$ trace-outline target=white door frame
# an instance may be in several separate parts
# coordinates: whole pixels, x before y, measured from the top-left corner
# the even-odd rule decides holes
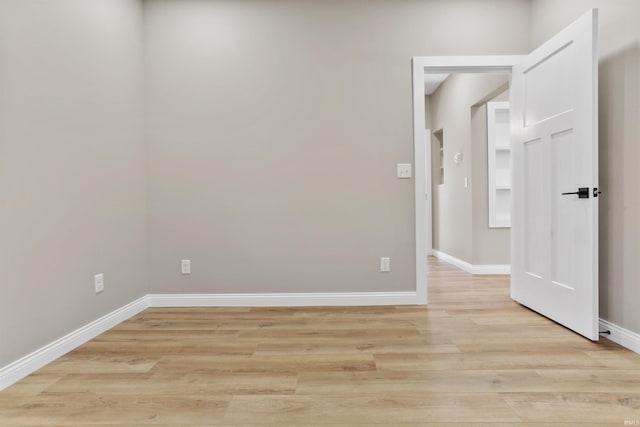
[[[433,201],[432,199],[433,195],[431,170],[432,156],[431,129],[425,129],[423,137],[425,152],[425,181],[426,219],[426,246],[427,256],[431,256],[433,253],[433,230],[431,225],[432,223],[432,205]]]
[[[424,72],[451,73],[504,73],[510,76],[514,65],[523,58],[518,55],[508,55],[506,56],[417,56],[412,58],[413,108],[414,148],[414,189],[415,211],[416,261],[416,295],[418,304],[427,304],[428,277],[427,256],[432,248],[427,248],[427,227],[432,227],[432,220],[431,205],[432,195],[429,191],[428,201],[424,198],[428,188],[431,192],[432,183],[431,164],[425,162],[426,155],[425,132],[426,127],[425,114]]]

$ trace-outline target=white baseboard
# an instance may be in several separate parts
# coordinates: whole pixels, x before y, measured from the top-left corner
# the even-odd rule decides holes
[[[150,307],[255,307],[272,306],[276,307],[329,306],[413,305],[424,304],[418,300],[417,292],[372,292],[370,293],[290,293],[268,294],[151,294],[140,298],[70,333],[59,339],[0,369],[0,391],[6,388],[51,362],[115,326]],[[606,337],[630,350],[640,354],[640,335],[600,318],[600,329],[612,332]],[[470,264],[435,250],[434,255],[466,271],[473,270]],[[497,269],[487,269],[494,274]]]
[[[510,275],[510,265],[474,265],[445,253],[437,250],[433,249],[433,256],[457,267],[471,274],[478,275]]]
[[[0,391],[6,388],[51,362],[115,326],[144,310],[148,307],[146,295],[76,330],[53,342],[29,354],[6,366],[0,368]]]
[[[433,256],[439,259],[455,266],[471,274],[473,266],[471,264],[445,253],[438,250],[433,249]]]
[[[292,293],[256,294],[149,294],[94,321],[35,351],[0,369],[0,391],[6,388],[39,369],[111,328],[150,307],[255,307],[272,306],[276,307],[313,306],[362,306],[385,305],[419,305],[425,303],[418,300],[416,291],[408,292],[332,293]]]
[[[419,301],[416,291],[408,292],[376,292],[354,293],[275,293],[253,294],[148,294],[149,307],[293,307],[316,306],[364,306],[387,305],[419,305],[425,303]]]
[[[511,275],[511,265],[472,265],[472,274],[477,275]]]
[[[640,334],[635,333],[603,319],[599,319],[599,325],[600,331],[610,331],[610,335],[604,335],[604,337],[630,350],[640,354]]]

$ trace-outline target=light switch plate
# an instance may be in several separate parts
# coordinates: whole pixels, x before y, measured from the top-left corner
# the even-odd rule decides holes
[[[412,176],[412,166],[409,162],[409,164],[397,164],[397,178],[411,178]]]
[[[182,259],[184,260],[181,260],[181,274],[186,275],[190,275],[191,273],[191,261],[186,259]]]

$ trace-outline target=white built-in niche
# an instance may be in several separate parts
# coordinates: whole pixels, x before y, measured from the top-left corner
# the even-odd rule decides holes
[[[489,228],[509,228],[511,223],[510,207],[511,203],[511,146],[509,102],[487,102],[487,111],[488,151],[488,182]]]

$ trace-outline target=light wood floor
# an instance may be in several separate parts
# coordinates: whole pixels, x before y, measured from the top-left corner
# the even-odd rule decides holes
[[[605,340],[595,344],[512,302],[508,296],[508,278],[472,276],[441,262],[430,260],[430,303],[428,307],[297,308],[209,309],[150,309],[102,335],[0,393],[0,425],[153,425],[332,426],[525,425],[553,426],[582,424],[619,426],[640,424],[640,356]]]

